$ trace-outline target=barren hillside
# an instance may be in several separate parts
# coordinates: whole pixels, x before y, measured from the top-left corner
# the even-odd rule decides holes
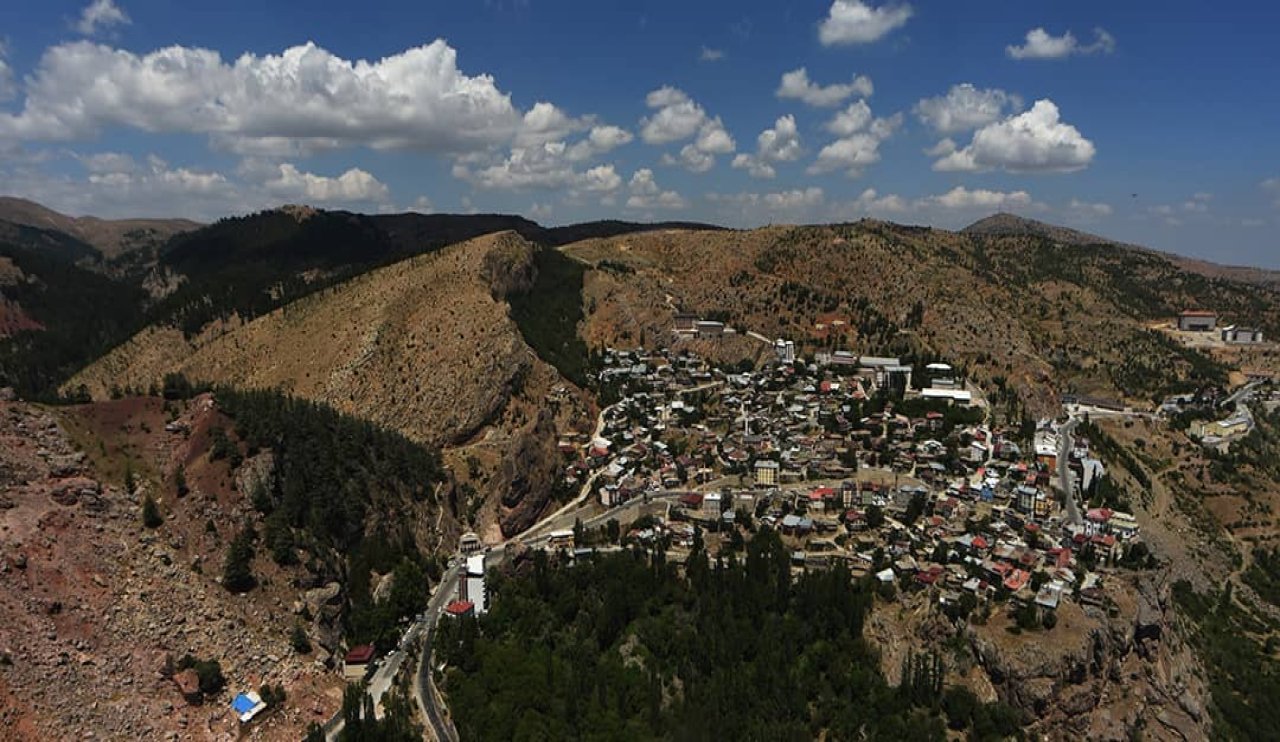
[[[253,562],[261,586],[243,596],[231,593],[218,584],[227,543],[253,511],[246,493],[238,489],[225,461],[209,460],[207,429],[220,421],[206,398],[167,415],[160,399],[133,399],[52,411],[20,403],[0,402],[0,661],[0,739],[21,740],[109,738],[210,740],[234,738],[237,730],[225,710],[233,694],[277,682],[288,686],[289,701],[269,715],[260,734],[266,740],[298,739],[309,722],[325,719],[339,704],[341,686],[335,675],[316,662],[329,656],[320,643],[335,647],[337,608],[325,601],[339,594],[298,588],[302,567],[281,568],[265,557]],[[219,662],[227,684],[198,703],[187,701],[173,679],[175,666],[184,654]],[[316,644],[311,653],[301,654],[290,647],[290,630],[302,624]],[[164,522],[156,528],[144,528],[140,505],[148,496],[156,501]],[[185,463],[190,491],[179,497],[172,483],[174,468]],[[306,625],[296,609],[306,604],[315,621]],[[165,431],[170,416],[183,430]]]
[[[521,434],[537,427],[545,396],[562,383],[555,371],[536,357],[509,316],[504,294],[528,281],[535,246],[511,232],[480,238],[389,266],[286,306],[247,324],[211,330],[189,341],[173,328],[151,328],[77,374],[66,386],[73,389],[84,384],[96,399],[108,396],[113,386],[145,389],[160,382],[166,372],[179,371],[194,381],[278,389],[352,413],[431,445],[470,443],[484,449],[476,456],[492,470],[502,467],[505,457],[529,449],[518,445]],[[552,463],[539,451],[539,460],[524,462],[530,471],[515,492],[503,492],[502,522],[508,529],[529,521],[542,505],[549,490],[522,501],[522,489],[550,490],[543,471]],[[479,492],[499,487],[499,479],[477,474]],[[586,407],[565,405],[566,415],[587,419]],[[496,428],[478,437],[492,423]]]

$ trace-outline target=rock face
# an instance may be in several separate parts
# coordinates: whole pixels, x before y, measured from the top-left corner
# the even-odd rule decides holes
[[[272,481],[275,471],[275,456],[272,451],[266,450],[246,459],[236,471],[236,487],[239,492],[252,496],[258,486]]]
[[[1119,608],[1114,616],[1093,608],[1064,603],[1059,610],[1059,624],[1051,631],[1010,635],[1003,621],[993,620],[988,626],[970,626],[964,631],[975,657],[1002,699],[1037,719],[1031,729],[1054,738],[1081,738],[1116,741],[1130,739],[1134,730],[1142,728],[1144,738],[1185,740],[1209,738],[1209,720],[1202,710],[1209,692],[1197,678],[1195,658],[1187,646],[1176,640],[1166,595],[1161,603],[1151,578],[1143,576],[1128,586],[1115,579],[1108,589],[1117,596]]]
[[[559,461],[552,414],[544,408],[532,423],[516,436],[494,482],[494,490],[501,494],[499,517],[502,532],[506,537],[521,532],[533,524],[547,507],[557,472]]]

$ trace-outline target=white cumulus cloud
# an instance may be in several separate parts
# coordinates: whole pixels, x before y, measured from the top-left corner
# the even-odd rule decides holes
[[[908,211],[911,204],[904,198],[895,194],[880,194],[875,188],[867,188],[849,205],[852,210],[861,215],[899,214]]]
[[[867,166],[874,164],[881,159],[879,148],[901,125],[903,116],[899,113],[887,118],[872,118],[870,108],[862,101],[857,101],[833,117],[825,126],[827,130],[840,137],[821,149],[815,161],[806,171],[812,175],[842,170],[850,177],[858,177]]]
[[[1074,55],[1109,54],[1115,50],[1115,38],[1102,28],[1094,28],[1095,39],[1092,44],[1081,44],[1069,30],[1061,36],[1053,36],[1040,26],[1027,32],[1023,45],[1007,45],[1006,54],[1011,58],[1019,60],[1034,59],[1061,59]]]
[[[890,32],[904,25],[914,15],[910,4],[887,4],[877,8],[860,0],[834,0],[826,17],[819,26],[819,39],[824,46],[862,44],[878,41]]]
[[[943,194],[926,197],[920,200],[919,204],[926,207],[935,206],[950,210],[995,209],[1010,209],[1030,207],[1033,203],[1031,196],[1025,191],[1006,192],[983,189],[970,190],[962,186],[958,186]]]
[[[778,118],[773,127],[765,130],[757,137],[757,149],[755,154],[742,153],[736,156],[732,163],[733,168],[747,169],[750,175],[757,178],[771,178],[777,175],[772,163],[795,161],[804,153],[794,116],[788,114]]]
[[[573,118],[553,104],[546,102],[538,102],[523,115],[521,125],[515,139],[517,145],[538,144],[565,139],[570,134],[587,129],[592,121],[588,118]]]
[[[805,66],[800,68],[784,73],[775,94],[778,98],[789,99],[798,99],[808,105],[818,107],[828,107],[838,105],[852,96],[868,97],[873,94],[874,88],[872,81],[864,75],[855,75],[849,83],[840,83],[823,86],[817,84],[810,80]]]
[[[948,172],[968,172],[997,169],[1013,172],[1070,172],[1088,167],[1096,152],[1095,146],[1073,126],[1061,121],[1058,108],[1050,99],[1039,100],[1027,111],[987,125],[976,131],[969,145],[951,152],[934,163],[933,170]]]
[[[709,193],[706,198],[709,202],[718,206],[723,216],[736,223],[758,224],[765,220],[797,222],[815,219],[818,211],[825,203],[825,192],[819,187],[807,187],[767,193],[745,192],[731,194]]]
[[[0,139],[63,140],[92,137],[111,126],[152,132],[205,133],[220,142],[292,142],[294,147],[351,145],[447,152],[469,151],[506,142],[531,125],[555,128],[560,118],[545,106],[533,108],[529,123],[488,75],[467,76],[458,68],[456,51],[441,39],[376,61],[345,60],[311,43],[290,48],[278,55],[244,54],[232,62],[224,61],[217,51],[173,45],[144,55],[81,40],[48,48],[27,82],[23,106],[18,113],[0,113]]]
[[[124,11],[111,0],[94,0],[83,9],[79,18],[75,25],[76,30],[83,35],[92,36],[104,30],[114,26],[131,24],[131,20]]]
[[[647,143],[657,145],[666,144],[686,139],[694,135],[707,119],[706,111],[682,91],[670,86],[665,86],[649,93],[646,97],[646,105],[656,112],[641,120],[641,137]]]
[[[267,191],[285,198],[321,204],[344,203],[374,203],[386,201],[389,195],[389,188],[368,172],[357,168],[352,168],[336,177],[328,177],[301,171],[290,163],[279,164],[277,175],[263,183]]]
[[[660,209],[684,209],[687,205],[685,199],[676,192],[671,190],[663,190],[657,183],[650,168],[641,168],[634,173],[628,184],[629,196],[626,202],[626,208],[633,210],[648,211]]]
[[[584,171],[577,170],[571,157],[572,148],[559,140],[536,145],[512,147],[509,154],[499,161],[484,163],[482,157],[461,158],[453,165],[453,175],[479,188],[493,190],[566,189],[573,193],[601,193],[614,190],[621,186],[621,180],[611,164],[597,166]]]
[[[699,61],[706,62],[713,62],[722,61],[726,56],[724,51],[719,49],[710,48],[702,45],[699,56]]]
[[[664,165],[671,166],[680,166],[692,173],[700,173],[707,172],[715,166],[715,157],[699,150],[692,144],[686,144],[681,149],[677,157],[665,152],[659,161]]]
[[[646,143],[654,145],[668,144],[693,138],[693,142],[682,149],[679,156],[664,155],[660,162],[669,165],[680,165],[693,172],[705,172],[715,165],[714,155],[732,153],[737,145],[719,117],[712,117],[683,91],[668,85],[650,92],[646,97],[646,105],[655,112],[640,121],[640,136]]]
[[[633,141],[634,137],[631,132],[616,126],[606,125],[592,127],[587,137],[570,146],[566,154],[569,161],[578,162],[588,160],[616,149]]]
[[[946,95],[923,99],[917,102],[913,110],[919,120],[939,134],[947,135],[979,128],[1002,118],[1008,110],[1018,110],[1022,104],[1019,97],[998,89],[979,89],[969,82],[951,86]]]

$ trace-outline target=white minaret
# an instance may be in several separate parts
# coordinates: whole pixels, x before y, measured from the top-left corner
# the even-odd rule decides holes
[[[745,397],[741,402],[741,415],[744,427],[744,436],[750,436],[750,432],[749,417],[747,411]]]

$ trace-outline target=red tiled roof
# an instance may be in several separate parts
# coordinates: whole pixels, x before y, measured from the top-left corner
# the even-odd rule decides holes
[[[1015,570],[1011,575],[1004,580],[1004,586],[1011,591],[1016,592],[1026,586],[1030,580],[1030,574],[1023,570]]]
[[[450,603],[445,609],[446,613],[456,616],[463,615],[470,612],[474,609],[474,605],[471,601],[457,600]]]
[[[354,647],[348,651],[345,657],[346,664],[366,664],[372,659],[375,650],[372,644],[365,644]]]

